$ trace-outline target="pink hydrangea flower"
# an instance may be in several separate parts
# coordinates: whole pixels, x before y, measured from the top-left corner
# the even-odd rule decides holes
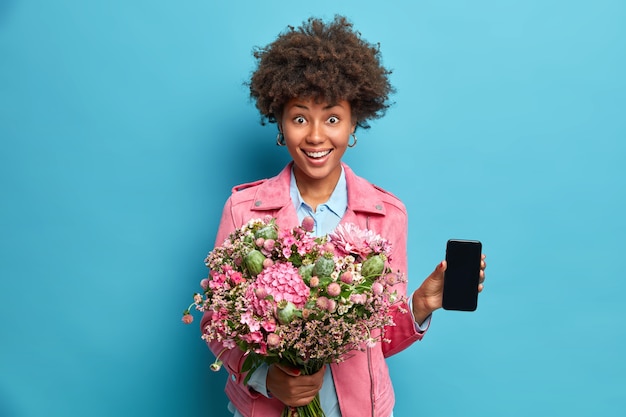
[[[305,284],[295,267],[290,262],[284,263],[277,263],[263,270],[257,275],[256,280],[248,289],[251,295],[255,296],[250,300],[255,309],[259,314],[264,315],[271,307],[271,303],[265,300],[258,300],[257,291],[265,291],[266,294],[272,296],[275,304],[283,300],[291,302],[299,309],[303,307],[309,297],[310,291],[309,287]]]

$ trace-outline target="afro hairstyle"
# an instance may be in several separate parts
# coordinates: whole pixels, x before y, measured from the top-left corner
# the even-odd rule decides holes
[[[275,123],[280,117],[285,104],[293,98],[310,98],[320,102],[333,103],[343,100],[349,101],[357,125],[363,128],[369,128],[367,121],[382,117],[390,105],[389,96],[395,91],[388,80],[391,72],[382,65],[379,45],[371,44],[361,38],[361,34],[353,29],[353,24],[342,16],[335,16],[333,20],[326,23],[320,19],[311,17],[300,28],[289,27],[271,43],[264,47],[256,47],[253,52],[257,65],[248,84],[251,96],[261,114],[261,122]]]

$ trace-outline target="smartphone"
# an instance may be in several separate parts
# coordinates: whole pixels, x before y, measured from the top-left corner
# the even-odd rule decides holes
[[[474,240],[464,240],[452,239],[447,242],[446,253],[447,268],[444,275],[443,306],[444,310],[471,311],[475,311],[477,307],[479,278],[481,266],[482,245],[480,241]]]

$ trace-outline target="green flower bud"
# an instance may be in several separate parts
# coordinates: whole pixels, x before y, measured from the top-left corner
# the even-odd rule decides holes
[[[281,300],[281,301],[277,303],[277,318],[281,324],[288,324],[292,322],[296,316],[297,309],[295,305],[290,302],[285,300]]]
[[[366,278],[375,278],[381,275],[384,269],[385,264],[385,260],[383,255],[375,255],[366,260],[362,265],[361,270],[361,275]]]
[[[335,270],[335,264],[332,258],[326,257],[325,256],[319,258],[315,263],[313,268],[312,275],[316,275],[319,277],[330,277],[331,273]]]
[[[266,258],[260,251],[254,249],[249,252],[243,259],[245,267],[249,271],[252,276],[255,276],[263,270],[263,263]]]
[[[260,229],[255,232],[255,237],[256,239],[261,238],[268,240],[266,239],[271,239],[275,240],[278,238],[278,234],[275,226],[271,225],[269,225]]]

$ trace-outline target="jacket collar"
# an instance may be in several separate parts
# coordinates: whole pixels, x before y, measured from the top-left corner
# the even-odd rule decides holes
[[[385,205],[381,197],[380,191],[366,180],[358,176],[344,163],[342,163],[346,178],[348,197],[348,209],[357,212],[361,212],[382,215],[386,215]],[[276,176],[260,184],[255,194],[252,204],[252,210],[257,211],[275,210],[280,209],[288,205],[293,205],[289,190],[293,160]]]

